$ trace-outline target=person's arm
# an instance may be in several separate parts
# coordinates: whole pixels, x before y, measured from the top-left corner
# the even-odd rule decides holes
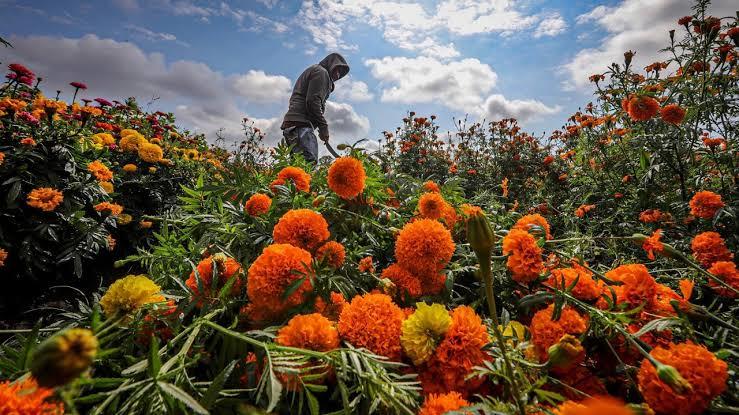
[[[329,93],[330,83],[330,79],[326,71],[316,70],[310,77],[306,95],[306,112],[313,125],[319,129],[319,137],[325,141],[329,138],[328,124],[323,114],[324,110],[324,103]]]

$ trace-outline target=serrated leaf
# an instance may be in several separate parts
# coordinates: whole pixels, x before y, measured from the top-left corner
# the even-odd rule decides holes
[[[194,398],[178,387],[172,384],[165,382],[157,382],[157,385],[161,391],[165,392],[168,395],[177,400],[181,402],[196,413],[206,415],[210,412],[206,409],[198,402]]]
[[[227,381],[237,362],[238,361],[234,360],[216,376],[211,383],[211,384],[203,397],[201,401],[203,406],[207,409],[211,409],[212,406],[215,402],[226,381]]]

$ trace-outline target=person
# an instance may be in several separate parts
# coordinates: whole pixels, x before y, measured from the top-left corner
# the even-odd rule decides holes
[[[313,129],[318,128],[320,139],[328,144],[329,138],[329,130],[327,122],[324,116],[326,100],[334,89],[334,83],[348,74],[350,68],[343,56],[337,53],[331,53],[318,63],[310,66],[302,72],[296,81],[289,102],[289,107],[281,125],[285,144],[292,146],[291,151],[302,155],[309,162],[316,163],[318,159],[318,144]]]

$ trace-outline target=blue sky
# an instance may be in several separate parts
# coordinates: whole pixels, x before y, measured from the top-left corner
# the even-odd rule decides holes
[[[689,0],[546,1],[542,0],[438,0],[336,1],[220,0],[216,1],[162,0],[34,1],[0,0],[1,36],[11,41],[16,48],[0,50],[0,63],[22,62],[45,78],[46,90],[71,92],[68,81],[83,81],[90,87],[85,96],[121,99],[134,94],[143,104],[156,97],[150,108],[175,112],[181,125],[213,136],[218,128],[230,140],[238,139],[240,118],[248,117],[274,138],[279,135],[279,126],[293,82],[304,68],[336,50],[344,55],[351,66],[350,78],[339,81],[326,112],[333,139],[338,142],[367,137],[374,139],[398,126],[406,111],[413,110],[422,115],[436,114],[443,130],[453,129],[452,118],[470,114],[470,119],[518,117],[526,130],[538,134],[558,128],[568,116],[590,100],[592,91],[586,76],[603,70],[613,60],[621,61],[624,50],[637,50],[636,64],[645,65],[658,58],[656,51],[668,43],[667,30],[676,28],[675,19],[690,12]],[[732,0],[713,1],[716,15],[734,14]]]

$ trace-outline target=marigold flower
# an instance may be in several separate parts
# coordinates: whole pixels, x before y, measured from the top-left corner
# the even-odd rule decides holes
[[[492,358],[482,349],[490,342],[486,327],[479,316],[469,306],[459,306],[451,312],[452,322],[443,339],[436,348],[431,358],[420,368],[419,375],[424,393],[444,393],[452,391],[456,391],[465,396],[472,394],[484,381],[483,377],[470,377],[475,367]]]
[[[617,304],[627,303],[632,307],[637,307],[644,303],[649,307],[654,303],[657,287],[657,283],[643,264],[624,264],[606,273],[605,276],[612,281],[618,281],[623,283],[623,285],[614,287],[617,297]]]
[[[282,169],[278,174],[276,180],[272,182],[271,187],[275,185],[284,185],[288,180],[292,182],[296,189],[303,192],[310,192],[310,186],[311,176],[302,169],[298,167],[289,166]]]
[[[328,171],[327,179],[329,188],[343,199],[352,199],[362,193],[365,187],[366,174],[362,161],[350,156],[345,156],[337,159],[333,162]]]
[[[130,164],[126,164],[123,166],[123,170],[128,173],[132,173],[137,171],[138,169],[138,167],[136,165],[132,164],[128,163]]]
[[[720,195],[710,191],[700,191],[695,194],[689,203],[691,210],[691,212],[694,216],[706,219],[712,219],[715,215],[717,211],[725,206]]]
[[[559,342],[562,337],[567,334],[578,336],[586,331],[588,326],[588,320],[572,307],[568,306],[563,307],[561,311],[560,317],[557,321],[553,321],[554,303],[549,306],[535,313],[530,323],[531,341],[541,362],[548,360],[548,351],[551,346]]]
[[[659,222],[663,219],[664,215],[660,210],[656,209],[647,209],[649,210],[642,211],[639,216],[639,220],[644,223],[654,223]]]
[[[662,120],[670,124],[677,125],[681,124],[687,112],[677,104],[670,104],[663,107],[660,111],[660,113]]]
[[[565,334],[558,342],[548,348],[547,352],[549,364],[552,370],[556,372],[560,372],[569,370],[583,362],[585,358],[585,351],[579,340],[575,337],[569,334]]]
[[[416,311],[403,321],[402,326],[401,345],[404,352],[413,361],[414,365],[419,365],[430,358],[439,342],[443,338],[450,326],[452,321],[451,317],[445,307],[440,304],[435,304],[429,305],[420,302],[416,304]]]
[[[691,247],[693,255],[698,262],[706,268],[710,268],[715,262],[722,261],[733,261],[734,255],[727,248],[723,239],[717,232],[709,231],[696,235],[691,242]]]
[[[125,277],[117,280],[110,285],[100,300],[100,305],[105,313],[109,317],[119,314],[130,314],[146,304],[160,302],[164,301],[164,297],[160,293],[162,288],[144,275],[129,275]]]
[[[0,165],[1,167],[5,159],[5,154],[4,152],[0,152]]]
[[[273,229],[273,239],[276,244],[289,244],[312,252],[326,240],[329,238],[330,234],[328,228],[328,224],[321,214],[312,210],[306,209],[298,209],[286,212],[279,220]]]
[[[94,206],[94,209],[99,212],[103,212],[108,211],[112,216],[116,216],[120,214],[123,210],[123,206],[115,203],[107,202],[102,202]]]
[[[264,194],[260,193],[256,193],[249,198],[246,202],[244,207],[247,213],[251,216],[260,216],[268,213],[272,203],[272,199],[268,196]]]
[[[507,267],[511,271],[513,280],[523,283],[529,283],[537,278],[544,271],[544,265],[541,258],[542,250],[537,244],[533,236],[525,230],[517,229],[511,229],[508,234],[503,238],[502,248],[503,254],[508,256],[507,263]]]
[[[586,213],[587,213],[594,209],[596,206],[592,204],[588,205],[585,205],[585,204],[578,207],[575,212],[575,215],[580,218],[584,217]]]
[[[539,214],[530,214],[522,217],[515,223],[512,229],[520,229],[526,231],[535,235],[543,233],[547,240],[552,239],[549,222],[544,217]]]
[[[662,232],[661,229],[658,229],[653,232],[654,233],[643,242],[642,247],[647,253],[649,259],[652,260],[656,259],[654,253],[656,252],[660,253],[664,251],[664,246],[661,241]]]
[[[108,181],[101,181],[103,182],[99,182],[100,187],[108,194],[113,193],[114,191],[114,187],[112,183]]]
[[[455,246],[450,233],[442,224],[437,221],[428,219],[420,219],[405,225],[401,230],[397,238],[395,246],[395,254],[398,264],[415,275],[424,275],[435,274],[442,270],[450,260],[455,250]]]
[[[315,299],[314,310],[332,321],[337,321],[343,309],[348,304],[342,293],[332,291],[329,296],[329,300],[328,302],[319,296]]]
[[[81,328],[72,328],[50,337],[40,344],[34,353],[30,366],[32,374],[41,386],[48,387],[54,387],[64,385],[75,379],[91,365],[98,349],[98,340],[90,330]]]
[[[194,270],[190,274],[186,281],[186,285],[193,293],[193,298],[197,300],[197,306],[201,307],[205,299],[217,294],[224,285],[232,278],[237,278],[231,289],[231,295],[237,295],[241,289],[242,285],[241,265],[234,259],[223,254],[219,253],[200,261]],[[215,262],[218,279],[218,285],[214,284],[213,277],[214,273],[213,266]]]
[[[0,382],[0,402],[2,402],[2,410],[4,414],[21,415],[64,415],[64,407],[62,403],[53,401],[54,389],[39,387],[36,381],[31,377],[27,377],[21,381],[19,380],[13,382],[9,381]]]
[[[63,200],[63,193],[53,188],[46,187],[44,188],[37,188],[32,190],[27,197],[27,205],[41,210],[47,212],[53,212]]]
[[[151,163],[155,163],[160,162],[163,158],[163,150],[159,145],[151,143],[141,143],[138,148],[138,154],[141,159],[147,162]]]
[[[713,264],[708,271],[715,276],[734,289],[739,290],[739,272],[737,269],[736,264],[730,261],[718,261],[713,263]],[[712,279],[709,279],[708,284],[718,295],[729,298],[735,298],[739,297],[737,293],[720,284]]]
[[[317,313],[303,315],[298,315],[294,317],[284,326],[277,333],[276,343],[281,345],[317,351],[329,351],[339,347],[339,340],[338,331],[327,318]]]
[[[621,401],[610,396],[594,396],[586,399],[581,402],[566,401],[559,405],[557,409],[552,412],[556,415],[635,415],[637,414],[633,411]]]
[[[372,256],[368,256],[361,259],[358,264],[358,270],[361,272],[374,273],[375,271],[375,267],[373,263],[373,258]]]
[[[464,399],[460,393],[456,392],[451,392],[444,394],[429,394],[426,398],[417,415],[443,415],[450,411],[454,411],[471,405],[470,403]]]
[[[645,358],[642,363],[637,376],[639,390],[650,407],[658,413],[665,414],[686,415],[703,413],[708,407],[711,401],[725,390],[728,377],[726,362],[719,359],[703,346],[688,342],[677,344],[672,344],[666,348],[658,346],[651,351],[650,355],[663,365],[674,368],[690,386],[690,393],[679,394],[669,385],[659,377],[657,369]]]
[[[507,198],[509,193],[509,180],[506,176],[502,181],[501,184],[502,192],[502,196],[505,198]]]
[[[274,244],[265,248],[262,253],[252,264],[248,271],[247,286],[247,293],[252,306],[252,310],[258,310],[263,318],[269,320],[277,319],[289,309],[303,303],[305,297],[313,288],[309,277],[312,272],[310,268],[311,258],[310,253],[300,248],[286,244]],[[298,279],[303,279],[303,283],[286,298],[284,298],[285,291]]]
[[[440,188],[438,184],[433,181],[425,181],[423,185],[423,189],[427,192],[436,193],[440,193]]]
[[[551,275],[549,279],[549,284],[561,290],[568,288],[574,283],[576,284],[572,289],[571,293],[574,297],[584,301],[591,301],[597,299],[600,295],[604,285],[599,281],[594,280],[592,277],[593,274],[583,267],[575,268],[559,268],[551,270]]]
[[[148,229],[152,227],[153,223],[152,221],[145,220],[141,220],[139,223],[140,228],[144,229]]]
[[[127,131],[127,130],[123,130],[121,134],[121,138],[119,142],[119,146],[123,151],[130,152],[138,152],[140,146],[144,144],[148,143],[145,137],[139,133],[133,130],[128,130],[128,131],[132,131],[124,136],[123,131]]]
[[[447,203],[439,193],[425,193],[419,198],[418,209],[422,217],[429,219],[441,219],[445,209],[448,205]]]
[[[363,347],[374,353],[385,356],[394,361],[400,360],[401,354],[400,338],[402,331],[401,326],[405,316],[402,310],[387,295],[370,293],[362,296],[355,296],[350,303],[343,308],[338,323],[338,329],[341,337],[355,347]]]
[[[340,268],[343,264],[345,260],[346,254],[344,246],[340,243],[335,241],[328,241],[316,250],[316,258],[320,261],[324,261],[333,268],[336,269]]]
[[[87,170],[91,173],[100,181],[109,181],[113,179],[113,174],[111,170],[104,164],[98,160],[88,163]]]
[[[650,96],[634,96],[629,99],[627,107],[627,112],[631,119],[635,121],[645,121],[650,119],[656,115],[659,112],[660,108],[659,102]]]
[[[8,257],[8,253],[5,249],[1,248],[0,249],[0,267],[2,267],[5,265],[5,261],[6,261]]]

